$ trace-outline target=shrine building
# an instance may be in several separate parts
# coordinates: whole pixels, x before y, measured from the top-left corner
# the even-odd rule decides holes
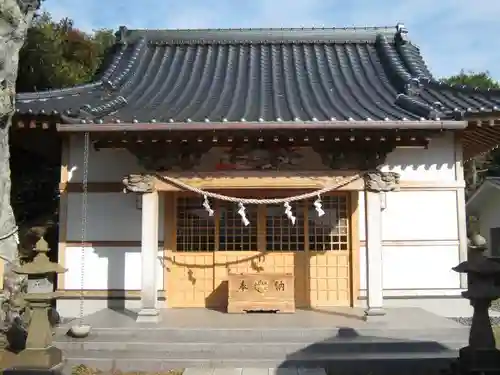
[[[160,308],[207,308],[234,311],[268,310],[288,313],[300,308],[364,307],[367,317],[384,315],[384,309],[397,306],[417,306],[442,315],[467,315],[470,307],[460,294],[467,286],[466,278],[450,269],[466,259],[467,249],[463,162],[499,144],[500,91],[448,85],[434,79],[416,45],[411,42],[404,26],[322,29],[147,30],[118,29],[116,43],[93,82],[65,89],[17,94],[13,132],[54,132],[62,140],[58,261],[69,270],[57,279],[58,309],[62,316],[78,316],[78,296],[84,295],[86,314],[117,304],[140,309],[138,320],[156,320]]]

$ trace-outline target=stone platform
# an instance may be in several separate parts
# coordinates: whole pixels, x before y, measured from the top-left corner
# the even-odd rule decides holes
[[[69,366],[83,364],[103,370],[116,369],[125,370],[157,371],[176,368],[333,368],[344,371],[368,371],[374,375],[379,367],[388,375],[391,365],[400,374],[404,365],[413,371],[422,367],[428,375],[448,366],[450,361],[456,357],[458,349],[467,343],[468,329],[452,320],[440,317],[420,309],[406,308],[396,308],[388,310],[384,321],[364,322],[362,310],[342,309],[308,311],[302,310],[290,315],[260,314],[229,314],[203,309],[168,309],[161,312],[163,322],[156,324],[139,324],[135,322],[135,312],[104,310],[87,317],[85,321],[93,326],[91,335],[85,339],[73,339],[63,336],[68,327],[62,326],[57,329],[55,344],[64,351]]]

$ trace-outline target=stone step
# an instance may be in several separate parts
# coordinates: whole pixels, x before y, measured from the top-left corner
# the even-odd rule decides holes
[[[444,341],[440,342],[397,340],[385,339],[357,338],[353,339],[333,339],[317,342],[262,342],[250,343],[234,342],[230,343],[198,342],[176,342],[160,343],[152,341],[143,342],[126,340],[122,341],[113,341],[91,340],[80,341],[73,339],[62,341],[55,341],[55,345],[62,350],[138,351],[155,352],[159,355],[177,353],[224,354],[229,358],[243,354],[259,356],[264,355],[275,355],[292,354],[297,352],[318,354],[323,353],[369,353],[392,352],[418,353],[437,352],[445,350],[457,350],[465,345],[463,341]]]
[[[326,375],[325,369],[321,368],[288,368],[284,369],[274,368],[250,368],[185,368],[183,375]]]
[[[68,367],[82,364],[92,368],[107,371],[113,369],[123,371],[164,371],[168,369],[175,369],[195,367],[216,368],[240,368],[244,367],[261,368],[282,368],[297,367],[316,368],[320,367],[334,369],[332,373],[347,374],[371,374],[375,375],[410,374],[422,374],[431,375],[438,374],[440,370],[449,368],[452,361],[456,359],[458,352],[454,350],[443,351],[434,353],[404,353],[400,352],[390,353],[358,353],[300,354],[276,356],[264,355],[256,357],[250,357],[242,355],[230,358],[212,353],[187,353],[183,355],[179,353],[161,354],[154,352],[120,351],[110,351],[88,350],[84,351],[74,350],[66,350],[65,355]]]
[[[300,343],[307,342],[316,342],[328,340],[338,341],[340,339],[367,339],[372,341],[381,339],[423,341],[450,341],[467,343],[469,330],[464,327],[451,329],[429,330],[422,330],[408,329],[404,330],[364,329],[353,330],[349,329],[315,329],[293,328],[267,329],[258,328],[254,329],[237,329],[183,328],[149,328],[145,327],[140,329],[135,328],[131,329],[124,328],[116,329],[93,329],[86,341],[123,342],[188,343],[194,342],[199,343],[245,343],[272,342],[296,342]],[[56,341],[65,342],[67,329],[58,328],[56,332]]]

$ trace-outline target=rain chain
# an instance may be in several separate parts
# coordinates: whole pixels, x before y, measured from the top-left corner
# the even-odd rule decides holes
[[[321,194],[337,189],[363,177],[360,175],[356,175],[349,177],[338,183],[321,189],[314,192],[308,193],[286,198],[268,199],[261,199],[241,198],[231,197],[216,193],[204,191],[198,188],[189,185],[175,178],[167,176],[156,175],[157,178],[173,184],[185,189],[199,194],[203,196],[203,201],[202,206],[211,218],[215,212],[211,206],[209,198],[217,199],[237,203],[238,207],[238,213],[244,226],[250,225],[250,221],[247,216],[245,204],[283,204],[285,214],[294,226],[297,218],[293,213],[292,207],[290,203],[295,201],[317,197],[313,204],[318,216],[321,217],[326,214],[322,206]]]

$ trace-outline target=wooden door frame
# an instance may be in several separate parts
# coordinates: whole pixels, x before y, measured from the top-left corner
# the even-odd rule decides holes
[[[347,213],[349,221],[349,236],[350,248],[349,257],[350,307],[359,306],[360,268],[359,203],[359,191],[354,190],[352,191],[333,191],[324,195],[341,195],[346,197],[347,201]],[[197,194],[191,192],[181,191],[170,191],[162,191],[164,199],[164,247],[163,252],[164,256],[163,277],[166,296],[168,296],[168,287],[169,289],[167,266],[167,254],[176,252],[177,222],[176,224],[177,201],[179,197],[196,196]],[[292,190],[294,195],[311,190],[299,189],[295,188],[283,189],[272,188],[263,190],[251,189],[245,190],[243,195],[247,197],[258,196],[262,196],[263,193],[270,192],[276,197],[289,196]],[[258,228],[265,228],[266,212],[265,206],[259,206],[258,212],[257,237],[258,249],[265,249],[266,233]],[[308,221],[304,219],[304,248],[307,256],[309,252],[309,238],[308,234],[309,228]],[[238,195],[242,193],[244,189],[220,189],[219,191],[229,195]],[[219,225],[216,225],[215,234],[215,248],[213,252],[214,260],[219,246],[218,234],[219,234]],[[310,265],[305,271],[306,278],[303,282],[308,283],[310,279]],[[307,216],[308,211],[304,209],[303,214]],[[306,284],[306,292],[311,287]]]

